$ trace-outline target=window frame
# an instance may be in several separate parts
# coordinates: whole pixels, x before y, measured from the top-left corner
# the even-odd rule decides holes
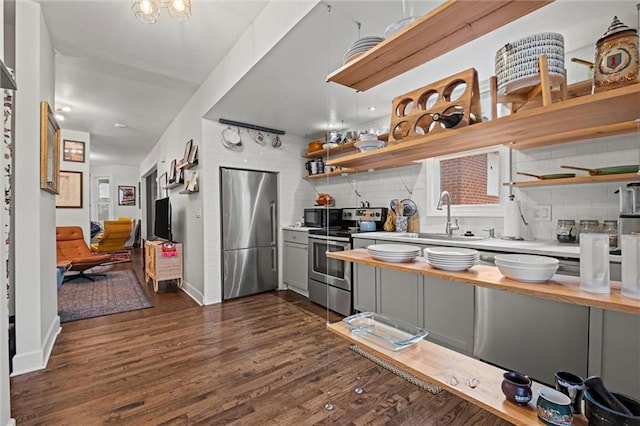
[[[425,177],[427,216],[438,217],[442,217],[446,216],[446,208],[439,210],[436,209],[441,192],[440,183],[440,161],[493,152],[499,152],[499,204],[463,205],[451,205],[451,212],[452,216],[466,217],[504,217],[504,206],[509,194],[509,188],[501,184],[509,181],[509,148],[500,145],[490,147],[426,159],[425,164],[426,170]]]

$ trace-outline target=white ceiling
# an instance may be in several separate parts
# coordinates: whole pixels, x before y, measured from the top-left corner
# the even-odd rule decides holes
[[[90,132],[92,144],[91,164],[139,164],[197,88],[266,4],[266,0],[192,0],[193,17],[185,23],[176,22],[163,12],[157,24],[147,25],[137,22],[131,13],[129,0],[77,1],[40,0],[56,52],[56,107],[67,106],[73,108],[61,126]],[[328,120],[338,127],[349,128],[388,114],[393,97],[474,66],[483,81],[493,74],[493,59],[496,51],[505,43],[536,32],[555,31],[564,34],[566,52],[594,43],[604,32],[615,14],[628,26],[636,26],[636,1],[560,0],[436,60],[360,94],[335,83],[325,83],[326,75],[340,66],[344,52],[359,35],[356,22],[361,22],[360,36],[381,35],[390,23],[402,17],[401,0],[350,1],[336,0],[330,9],[322,2],[306,17],[217,104],[206,114],[211,119],[226,118],[284,130],[288,133],[316,137],[326,131]],[[421,15],[442,1],[416,1],[413,6],[415,15]],[[126,123],[127,129],[114,128],[116,122]],[[373,112],[368,110],[369,105],[378,108]]]

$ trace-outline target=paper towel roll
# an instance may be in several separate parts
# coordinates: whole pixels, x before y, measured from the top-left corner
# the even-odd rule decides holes
[[[504,227],[503,236],[510,238],[521,238],[520,217],[520,212],[518,202],[514,200],[507,200],[505,204]]]

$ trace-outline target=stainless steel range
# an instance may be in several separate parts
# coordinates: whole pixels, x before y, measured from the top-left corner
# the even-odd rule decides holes
[[[387,208],[343,208],[342,213],[342,221],[334,226],[309,231],[308,243],[309,245],[308,280],[309,296],[310,300],[329,309],[346,316],[351,314],[353,310],[352,295],[352,267],[350,263],[335,259],[328,258],[325,253],[330,252],[351,250],[352,246],[351,238],[353,234],[362,232],[382,230],[387,214]]]

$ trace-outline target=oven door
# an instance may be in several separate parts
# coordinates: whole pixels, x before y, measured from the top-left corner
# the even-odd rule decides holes
[[[309,249],[308,247],[309,259],[308,265],[309,271],[309,279],[320,282],[349,291],[351,291],[351,267],[350,263],[340,260],[328,258],[325,253],[332,252],[350,250],[351,246],[350,242],[348,238],[320,236],[316,235],[309,235],[308,239]]]

